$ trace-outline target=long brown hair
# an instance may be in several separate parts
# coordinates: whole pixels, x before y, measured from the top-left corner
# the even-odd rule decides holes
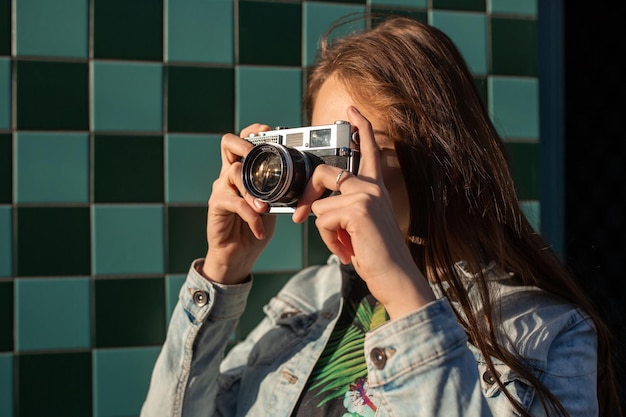
[[[598,394],[601,415],[622,415],[609,349],[610,334],[591,303],[578,287],[568,271],[526,219],[520,208],[503,144],[491,120],[463,58],[451,40],[436,28],[405,17],[388,17],[375,22],[374,28],[331,40],[332,28],[322,40],[317,63],[310,71],[304,105],[310,115],[318,90],[331,74],[336,74],[357,101],[386,116],[389,137],[396,138],[396,150],[408,190],[410,210],[409,236],[418,237],[406,240],[415,261],[431,282],[435,282],[443,293],[460,305],[461,313],[457,315],[470,340],[482,353],[492,374],[497,376],[491,357],[504,362],[536,388],[547,414],[567,416],[568,412],[525,364],[523,358],[504,348],[496,325],[495,306],[482,270],[487,263],[494,262],[520,284],[534,285],[580,308],[590,316],[598,335]],[[478,310],[473,306],[455,264],[463,259],[474,274],[483,309]],[[514,399],[500,380],[496,378],[497,385],[522,415],[529,415]]]

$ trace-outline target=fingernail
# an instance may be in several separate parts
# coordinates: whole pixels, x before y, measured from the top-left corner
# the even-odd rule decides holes
[[[259,199],[257,198],[256,197],[253,201],[254,206],[258,209],[264,209],[265,207],[265,203]]]

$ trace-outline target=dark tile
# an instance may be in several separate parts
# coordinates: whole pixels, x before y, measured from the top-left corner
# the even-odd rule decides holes
[[[12,138],[10,134],[0,134],[0,204],[5,203],[11,203],[12,199]]]
[[[0,55],[4,55],[11,56],[11,0],[0,0]]]
[[[77,352],[75,353],[38,354],[21,354],[15,356],[15,366],[17,377],[15,417],[46,416],[81,417],[92,416],[92,361],[90,352]]]
[[[491,59],[492,65],[491,73],[497,75],[509,75],[536,76],[538,73],[538,43],[537,24],[535,20],[526,20],[499,18],[491,18],[491,34],[492,44],[491,51],[492,55]]]
[[[234,131],[234,70],[230,68],[213,68],[170,66],[167,70],[167,77],[168,127],[169,132],[209,132],[220,133]]]
[[[94,0],[94,58],[105,58],[151,60],[162,61],[163,57],[163,0]]]
[[[486,0],[432,0],[432,8],[435,9],[453,10],[474,11],[486,11]]]
[[[163,138],[159,136],[126,136],[96,135],[94,149],[94,197],[96,202],[162,202],[164,197],[164,167]]]
[[[88,207],[18,207],[17,212],[17,276],[84,275],[90,275],[90,215]]]
[[[207,210],[206,205],[199,207],[168,207],[168,273],[186,273],[194,259],[204,257],[207,251],[206,230],[206,224]]]
[[[14,306],[13,295],[13,281],[7,281],[3,282],[0,282],[0,352],[11,352],[13,349],[14,342],[13,335],[14,311],[13,304]]]
[[[366,4],[366,0],[316,0],[320,2],[340,3],[359,4]]]
[[[411,18],[424,23],[428,23],[428,16],[426,11],[422,11],[405,9],[385,8],[379,7],[373,8],[372,9],[372,13],[376,15],[376,17],[372,22],[372,26],[376,26],[378,21],[388,15],[402,16]]]
[[[307,222],[307,237],[306,241],[307,245],[307,266],[314,265],[325,264],[331,253],[321,238],[318,230],[313,219],[309,219]]]
[[[519,200],[539,200],[539,145],[535,142],[505,142],[505,146],[508,152],[511,170],[515,183]]]
[[[164,278],[139,278],[135,279],[99,279],[95,281],[95,347],[114,347],[152,345],[160,345],[164,342],[166,325],[165,298],[165,289]]]
[[[52,130],[88,130],[88,63],[25,61],[17,61],[17,125],[19,129]]]
[[[301,4],[240,0],[239,5],[239,64],[301,66],[302,22]]]

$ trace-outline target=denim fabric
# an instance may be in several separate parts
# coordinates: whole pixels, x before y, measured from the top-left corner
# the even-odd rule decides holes
[[[244,309],[252,282],[234,286],[220,286],[203,279],[192,266],[180,293],[179,302],[171,319],[166,340],[154,369],[149,391],[141,413],[141,417],[184,416],[188,417],[237,416],[289,416],[330,334],[342,308],[340,267],[336,257],[331,257],[326,265],[306,269],[295,276],[265,307],[265,317],[255,330],[224,357],[228,342]],[[438,300],[403,318],[389,322],[367,334],[364,346],[369,384],[381,401],[376,416],[515,416],[512,406],[489,377],[483,356],[468,341],[453,312],[455,304],[440,296]],[[508,276],[491,264],[487,269],[491,285],[500,293],[503,340],[508,349],[519,352],[548,388],[561,400],[572,416],[594,416],[598,415],[596,389],[596,334],[586,315],[533,287],[508,285]],[[497,370],[509,389],[534,416],[546,415],[534,390],[501,362],[496,361]],[[472,295],[471,275],[467,274],[467,285]]]

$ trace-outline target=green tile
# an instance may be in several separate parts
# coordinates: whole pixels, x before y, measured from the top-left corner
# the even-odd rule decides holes
[[[334,22],[344,16],[354,13],[363,13],[366,8],[362,6],[343,4],[329,4],[308,2],[303,5],[304,26],[303,31],[305,37],[304,46],[305,65],[310,65],[314,63],[318,42],[320,38]],[[354,29],[363,29],[366,21],[360,20],[357,25],[350,25],[333,32],[333,38],[343,35]]]
[[[165,337],[165,295],[163,278],[141,278],[129,279],[99,279],[95,281],[95,336],[96,346],[100,348],[109,347],[126,347],[130,346],[161,345]]]
[[[89,137],[87,133],[27,133],[21,132],[16,134],[16,202],[89,202]]]
[[[93,270],[95,274],[162,274],[164,269],[163,250],[163,207],[154,205],[114,206],[98,205],[94,207],[93,218]]]
[[[161,64],[145,63],[95,62],[93,71],[94,87],[92,100],[93,108],[93,124],[96,131],[162,131],[163,87],[163,69]]]
[[[16,398],[17,405],[15,417],[48,416],[83,417],[92,415],[92,367],[91,352],[72,352],[70,353],[25,354],[15,355],[15,371],[17,375]]]
[[[366,4],[367,1],[365,0],[318,0],[316,1],[323,2],[342,3],[362,4]]]
[[[432,8],[435,9],[461,10],[468,11],[486,11],[486,0],[432,0]]]
[[[401,9],[389,7],[372,7],[371,12],[379,16],[383,17],[387,15],[397,15],[407,17],[424,23],[428,23],[428,12],[425,10]],[[372,22],[372,27],[376,26],[379,20],[377,19]]]
[[[370,4],[373,6],[380,6],[378,5],[387,6],[398,6],[416,8],[425,8],[429,5],[427,0],[370,0]]]
[[[515,183],[519,200],[538,200],[539,196],[539,146],[537,142],[505,142],[505,146],[509,155],[510,167]]]
[[[152,348],[141,348],[94,351],[94,373],[95,417],[128,416],[138,416],[142,405],[147,393],[153,366],[161,348],[154,347]]]
[[[520,204],[522,210],[525,216],[533,228],[537,233],[541,233],[541,221],[540,210],[541,206],[539,201],[521,201]]]
[[[74,275],[90,275],[90,236],[89,207],[18,207],[17,212],[17,276],[51,276]]]
[[[90,295],[89,278],[85,278],[73,278],[17,279],[15,283],[16,289],[15,295],[16,309],[16,351],[22,351],[52,349],[71,349],[90,348]],[[42,326],[42,311],[45,311],[45,326]]]
[[[13,416],[13,380],[14,376],[13,371],[13,355],[9,354],[0,354],[0,416],[7,417]]]
[[[218,178],[221,167],[221,157],[220,148],[221,136],[215,135],[166,135],[167,150],[166,163],[167,180],[166,185],[166,202],[187,202],[206,203],[209,198],[213,181]]]
[[[537,0],[490,0],[488,5],[490,13],[516,14],[533,16],[537,17]]]
[[[271,126],[287,126],[292,127],[301,126],[302,120],[302,73],[300,69],[285,68],[239,67],[236,73],[236,99],[238,104],[237,109],[237,130],[240,130],[253,123],[258,122],[267,124]]]
[[[302,29],[301,4],[280,3],[264,1],[239,0],[239,64],[301,66],[301,49]]]
[[[11,56],[11,15],[12,17],[11,8],[11,0],[0,0],[0,55],[4,55]]]
[[[483,102],[486,107],[487,107],[488,103],[488,78],[484,76],[477,76],[475,77],[474,78],[474,83]]]
[[[12,89],[11,76],[11,61],[7,58],[0,58],[0,129],[11,129],[11,93]]]
[[[293,223],[289,214],[278,214],[276,230],[273,237],[253,268],[253,272],[285,272],[296,271],[302,269],[304,265],[303,255],[304,253],[303,243],[304,237],[304,225]]]
[[[31,0],[21,0],[16,2],[16,52],[18,56],[30,55],[36,56],[88,57],[88,44],[89,0],[57,0],[53,1]]]
[[[185,273],[189,270],[191,263],[194,259],[205,257],[207,251],[206,230],[207,207],[205,203],[202,207],[169,207],[168,212],[168,255],[169,262],[168,273]]]
[[[88,130],[88,63],[58,62],[28,61],[17,61],[17,125],[19,129],[48,130]]]
[[[217,133],[232,132],[234,127],[234,70],[230,68],[214,68],[171,66],[167,67],[168,120],[168,132],[194,132],[203,133],[210,132]]]
[[[0,281],[0,352],[9,352],[13,351],[14,343],[14,303],[13,296],[14,292],[13,281]]]
[[[431,12],[432,24],[441,30],[449,36],[455,44],[463,56],[471,72],[476,75],[483,75],[487,73],[487,44],[486,19],[484,14],[460,12],[441,11]]]
[[[321,238],[318,229],[316,228],[314,218],[309,218],[306,223],[306,230],[307,266],[325,264],[331,253]]]
[[[233,64],[234,38],[234,9],[232,0],[213,0],[209,2],[205,0],[168,0],[167,5],[167,39],[167,61],[190,62],[204,62],[228,64]]]
[[[537,139],[539,135],[539,90],[538,79],[505,77],[489,77],[489,109],[499,133],[502,137],[512,139]]]
[[[527,19],[491,18],[492,55],[491,58],[492,66],[491,73],[498,75],[536,76],[538,73],[538,44],[537,21]]]
[[[186,275],[166,275],[166,310],[167,314],[166,323],[169,323],[175,307],[177,304],[180,290],[186,278]]]
[[[96,135],[94,145],[94,198],[96,202],[163,202],[164,187],[163,180],[164,172],[163,138],[159,136],[118,136]]]
[[[12,177],[13,155],[12,136],[9,134],[0,134],[0,204],[12,203]]]
[[[0,277],[8,277],[12,276],[12,266],[13,262],[12,258],[13,254],[12,245],[13,231],[12,222],[12,207],[4,207],[0,206]]]
[[[135,0],[131,1],[121,0],[94,0],[94,58],[107,58],[163,61],[163,0]]]

